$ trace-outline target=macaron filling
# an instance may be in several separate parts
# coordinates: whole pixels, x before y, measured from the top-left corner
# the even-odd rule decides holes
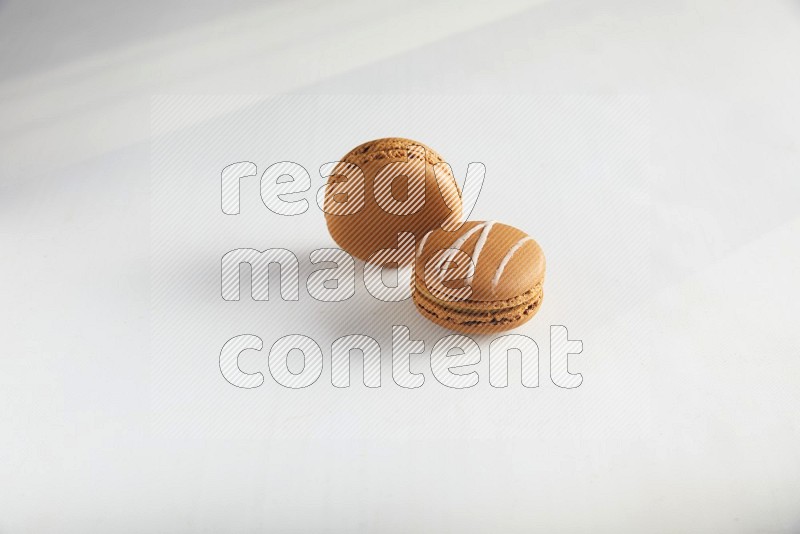
[[[515,323],[535,314],[541,302],[543,294],[541,285],[516,298],[503,301],[484,302],[474,301],[445,301],[437,298],[430,293],[425,286],[418,281],[414,297],[415,304],[423,311],[440,320],[463,326],[495,325]]]

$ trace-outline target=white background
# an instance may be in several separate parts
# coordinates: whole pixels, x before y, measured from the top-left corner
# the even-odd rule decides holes
[[[800,528],[800,340],[797,335],[800,204],[800,73],[800,6],[795,2],[594,2],[574,1],[391,5],[351,2],[336,6],[313,2],[256,4],[244,0],[232,3],[106,5],[95,1],[75,6],[19,1],[0,2],[0,231],[3,298],[0,374],[0,532],[175,531],[392,531],[793,532]],[[452,391],[437,384],[428,370],[424,387],[411,393],[386,381],[380,390],[332,389],[325,371],[312,391],[281,390],[269,380],[258,390],[238,392],[213,371],[219,343],[200,344],[208,352],[180,353],[176,366],[194,358],[205,383],[176,373],[174,388],[165,383],[153,337],[155,258],[152,233],[151,106],[153,94],[485,94],[487,101],[540,102],[520,115],[558,116],[553,103],[577,99],[598,115],[613,102],[647,108],[625,125],[574,113],[555,128],[610,132],[608,149],[578,151],[575,136],[550,138],[538,123],[521,125],[531,140],[490,138],[487,183],[474,215],[505,219],[533,233],[548,254],[548,297],[528,331],[546,347],[546,324],[562,321],[585,346],[575,361],[586,382],[577,390],[561,391],[544,379],[539,389],[491,390],[484,375],[475,390]],[[642,223],[614,234],[596,271],[579,262],[590,225],[579,216],[555,218],[569,177],[577,181],[576,161],[622,161],[625,142],[647,145],[633,155],[648,168],[604,179],[611,204],[632,186],[644,213],[618,208],[610,218]],[[332,128],[341,138],[321,138],[296,154],[257,152],[255,136],[241,150],[263,170],[274,158],[297,160],[314,172],[318,157],[381,134],[423,137],[457,167],[480,156],[481,127],[460,127],[461,139],[433,129],[418,135],[369,121],[362,124]],[[259,106],[259,96],[196,106],[157,125],[176,139],[189,139],[216,121],[229,125]],[[216,241],[193,250],[173,274],[181,284],[196,283],[198,289],[178,305],[203,314],[203,290],[215,291]],[[265,322],[274,308],[289,314],[289,303],[242,303],[216,327],[276,338]],[[545,165],[539,173],[525,170],[495,147],[528,150]],[[386,336],[382,320],[354,315],[348,332]],[[239,160],[238,153],[198,167],[197,183],[215,183],[222,165]],[[430,345],[439,334],[410,312],[411,328]],[[328,239],[313,212],[305,215],[313,239]],[[541,205],[516,191],[523,180],[541,194]],[[589,195],[575,211],[605,214]],[[241,246],[252,246],[258,227],[250,227]],[[643,236],[639,251],[629,247],[631,235]],[[180,337],[193,326],[188,322],[174,325]],[[284,325],[275,332],[313,331]],[[559,145],[564,164],[553,166]]]

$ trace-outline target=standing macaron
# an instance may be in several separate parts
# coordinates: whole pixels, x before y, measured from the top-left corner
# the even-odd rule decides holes
[[[417,242],[430,230],[458,223],[463,215],[460,191],[449,167],[435,151],[418,142],[402,138],[384,138],[365,143],[348,152],[334,168],[325,189],[324,208],[328,231],[339,246],[353,256],[366,260],[377,250],[398,247],[398,235],[403,232],[413,233]]]
[[[413,299],[420,313],[430,320],[449,329],[469,333],[492,333],[514,328],[530,320],[541,307],[545,269],[545,257],[539,245],[527,234],[511,226],[491,221],[467,221],[456,231],[435,230],[426,235],[418,245],[414,281],[415,288]]]

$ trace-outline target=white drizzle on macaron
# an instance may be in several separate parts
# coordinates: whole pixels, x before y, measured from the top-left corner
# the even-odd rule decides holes
[[[520,250],[525,243],[534,240],[529,236],[521,239],[515,243],[501,261],[492,280],[492,291],[495,293],[501,277],[507,265],[518,250]]]
[[[467,279],[471,282],[475,272],[477,272],[477,268],[481,253],[488,240],[490,232],[496,221],[486,221],[478,224],[466,232],[452,243],[448,248],[449,253],[442,254],[438,266],[438,270],[441,271],[445,264],[453,260],[455,255],[473,234],[481,231],[474,248],[471,258],[473,266],[472,273]],[[430,234],[430,232],[422,238],[417,254],[417,259],[421,256],[426,242]]]

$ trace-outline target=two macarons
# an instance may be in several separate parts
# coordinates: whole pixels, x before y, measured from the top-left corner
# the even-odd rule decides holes
[[[357,258],[367,260],[379,250],[396,247],[401,233],[413,233],[416,245],[413,284],[413,300],[419,312],[429,320],[448,329],[468,333],[492,333],[516,328],[531,319],[541,307],[545,269],[544,254],[535,240],[521,230],[496,221],[462,221],[461,192],[448,164],[435,151],[419,142],[402,138],[383,138],[359,145],[344,156],[329,178],[324,200],[326,221],[330,234],[341,248]]]

